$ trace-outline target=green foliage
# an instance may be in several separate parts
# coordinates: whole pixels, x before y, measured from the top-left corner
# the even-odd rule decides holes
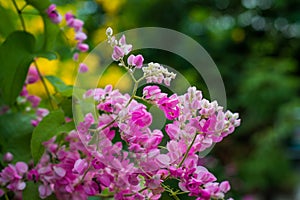
[[[38,184],[36,183],[31,182],[27,182],[26,185],[26,187],[22,194],[23,200],[28,200],[39,199],[39,197]]]
[[[48,81],[53,85],[56,91],[57,92],[61,94],[63,96],[67,97],[71,97],[73,92],[73,86],[69,85],[67,85],[59,78],[55,76],[45,76]]]
[[[65,123],[64,115],[63,111],[59,110],[57,110],[50,113],[45,117],[43,119],[34,130],[32,135],[31,144],[31,153],[34,160],[34,163],[37,163],[43,154],[45,150],[45,149],[42,143],[46,141],[47,141],[53,137],[66,132],[66,133],[74,129],[74,124],[73,122]]]
[[[15,31],[9,35],[5,41],[0,47],[0,60],[2,61],[1,68],[0,80],[1,98],[3,98],[4,102],[10,105],[12,105],[22,89],[24,82],[26,78],[27,72],[30,65],[33,60],[33,56],[35,45],[35,40],[33,35],[29,33],[22,31]]]
[[[30,121],[33,117],[32,115],[21,113],[8,113],[10,114],[0,115],[0,128],[1,126],[0,135],[0,149],[2,153],[11,152],[14,156],[14,162],[18,161],[22,161],[27,162],[31,159],[30,150],[30,142],[31,136],[33,129],[32,124],[31,126]]]
[[[13,19],[13,15],[14,13],[12,11],[5,8],[0,4],[0,19],[4,19],[6,20],[2,20],[0,24],[0,35],[6,37],[15,30],[16,30],[16,26]]]

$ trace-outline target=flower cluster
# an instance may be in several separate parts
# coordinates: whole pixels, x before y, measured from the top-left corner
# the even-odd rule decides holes
[[[26,187],[26,183],[24,182],[24,178],[28,170],[28,166],[26,163],[22,162],[18,162],[14,165],[10,164],[8,164],[8,166],[1,171],[0,176],[0,186],[5,186],[6,188],[7,189],[14,192],[19,195],[20,195],[20,191],[21,191]],[[4,194],[4,190],[0,188],[0,197]],[[3,161],[9,161],[7,160],[3,159],[5,160]],[[6,156],[8,154],[7,152]]]
[[[65,15],[65,20],[68,27],[73,29],[75,33],[75,39],[77,42],[76,46],[76,50],[80,52],[85,52],[89,50],[89,45],[83,42],[87,39],[87,35],[82,31],[84,23],[82,20],[75,18],[75,17],[71,12],[67,12]],[[51,4],[47,10],[46,11],[48,16],[52,22],[58,24],[62,21],[62,17],[61,16],[58,12],[55,4]],[[84,63],[80,63],[79,66],[79,72],[83,73],[88,71],[88,66]],[[79,58],[79,54],[80,53],[76,52],[73,55],[73,60],[78,62]]]
[[[77,129],[70,132],[64,137],[56,136],[42,143],[46,150],[38,163],[29,165],[19,161],[15,165],[9,164],[0,172],[0,197],[7,191],[13,191],[17,196],[26,186],[26,181],[31,181],[38,185],[39,196],[44,199],[54,194],[57,199],[87,199],[91,196],[106,197],[112,197],[117,200],[128,200],[159,199],[164,191],[176,198],[183,194],[193,196],[198,200],[224,199],[226,193],[231,189],[228,181],[217,182],[217,178],[203,166],[198,154],[215,144],[234,131],[236,127],[240,125],[240,120],[238,114],[226,111],[215,101],[211,102],[204,98],[201,92],[194,87],[188,88],[186,93],[182,95],[163,93],[158,85],[149,85],[143,88],[143,96],[137,96],[137,88],[140,81],[145,80],[149,83],[165,83],[167,86],[176,75],[157,63],[151,63],[143,67],[144,59],[142,55],[129,55],[132,49],[132,45],[127,43],[124,35],[118,40],[112,35],[113,31],[107,28],[108,41],[113,48],[112,59],[119,62],[120,67],[124,67],[130,73],[134,83],[132,94],[123,94],[118,90],[109,85],[104,88],[90,89],[84,93],[84,99],[92,99],[96,102],[97,116],[87,113],[81,122],[77,125]],[[146,105],[156,106],[163,112],[168,120],[163,130],[150,128],[154,117]],[[167,180],[175,180],[179,183],[175,189],[167,185]],[[135,69],[140,69],[145,73],[137,80],[134,74]],[[12,154],[6,154],[4,158],[8,163],[13,159]],[[27,82],[34,80],[30,74]],[[165,137],[167,141],[164,146],[163,142]],[[127,63],[123,62],[127,56]]]
[[[164,80],[164,83],[168,86],[169,86],[172,79],[175,79],[176,75],[175,73],[167,71],[169,70],[167,69],[160,65],[161,64],[151,62],[151,63],[148,64],[148,67],[146,67],[142,68],[143,71],[145,75],[148,84],[149,83],[162,83]]]
[[[40,121],[49,113],[49,110],[47,109],[38,107],[40,103],[41,99],[39,96],[29,94],[27,90],[27,85],[29,84],[33,84],[40,80],[40,78],[37,69],[32,65],[29,69],[26,79],[25,83],[22,90],[20,94],[20,96],[24,98],[25,99],[21,102],[24,103],[29,102],[31,103],[31,107],[27,107],[27,110],[30,110],[32,108],[35,110],[36,114],[36,119],[31,120],[31,124],[34,126],[37,126]]]

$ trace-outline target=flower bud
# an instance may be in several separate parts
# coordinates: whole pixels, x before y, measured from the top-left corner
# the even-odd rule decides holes
[[[10,152],[6,152],[8,153],[4,154],[3,159],[4,162],[11,162],[13,160],[13,156]]]
[[[88,71],[88,66],[86,64],[82,63],[80,63],[79,67],[79,71],[80,73],[84,73]]]
[[[108,27],[106,30],[106,35],[108,36],[112,36],[113,35],[113,31],[111,27]]]

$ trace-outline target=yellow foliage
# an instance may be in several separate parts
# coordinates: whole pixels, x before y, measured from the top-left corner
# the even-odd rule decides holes
[[[123,4],[124,2],[125,4],[125,0],[96,0],[96,2],[102,5],[104,10],[109,14],[114,14],[118,12],[120,8]]]
[[[110,84],[115,88],[117,88],[121,90],[122,91],[127,91],[131,88],[132,82],[130,76],[124,74],[120,67],[115,65],[108,68],[104,75],[102,76],[99,82],[98,87],[104,87],[109,84]]]

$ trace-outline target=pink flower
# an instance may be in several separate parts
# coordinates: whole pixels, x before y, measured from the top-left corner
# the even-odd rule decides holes
[[[74,19],[74,15],[70,12],[67,12],[65,15],[65,19],[67,23],[68,26],[71,27]]]
[[[73,18],[75,19],[71,19],[69,20],[70,24],[70,27],[74,28],[75,32],[77,32],[81,31],[84,24],[84,22],[82,20],[78,19],[77,19]],[[71,20],[73,21],[70,21]]]
[[[160,175],[154,175],[150,180],[146,180],[146,185],[148,188],[154,190],[152,189],[157,189],[161,187],[161,185],[160,185],[162,181],[161,181],[160,177],[161,179]]]
[[[140,55],[134,56],[135,55],[130,55],[127,60],[127,63],[132,66],[135,66],[137,68],[141,68],[143,64],[144,59],[142,55],[138,54]]]
[[[27,95],[27,100],[31,103],[33,108],[39,107],[37,106],[40,104],[41,98],[37,96],[33,95],[29,95],[28,97]]]
[[[143,127],[149,126],[152,122],[152,116],[149,112],[148,113],[144,107],[139,107],[139,108],[132,112],[132,116],[131,119],[133,123],[134,124],[138,126]]]
[[[31,181],[37,181],[39,177],[39,175],[36,169],[32,169],[28,171],[27,175],[27,179]]]
[[[112,102],[106,102],[104,103],[100,103],[97,107],[97,109],[107,112],[113,112],[113,107],[111,103]]]
[[[24,85],[21,92],[20,91],[20,96],[25,97],[29,96],[28,95],[28,92],[26,86]]]
[[[169,97],[164,97],[159,100],[158,102],[159,108],[163,110],[167,119],[172,120],[178,117],[179,115],[179,110],[180,112],[178,105],[177,107],[178,101],[177,96],[175,95],[173,95]]]
[[[165,128],[166,132],[170,138],[172,140],[176,138],[178,138],[180,131],[180,127],[179,129],[178,125],[172,124],[167,124]]]
[[[88,162],[87,164],[86,160],[82,159],[78,159],[78,161],[77,159],[72,170],[73,173],[76,173],[82,175],[84,173],[88,166]]]
[[[102,183],[100,184],[106,187],[108,187],[111,183],[113,181],[113,177],[111,177],[111,176],[107,174],[103,174],[103,175],[98,176],[99,183]]]
[[[4,162],[11,162],[13,159],[13,155],[9,152],[8,152],[4,154],[3,159]]]
[[[123,58],[125,54],[122,48],[118,46],[115,46],[113,51],[112,58],[113,60],[118,61],[122,58]]]
[[[137,177],[138,175],[138,173],[132,173],[134,174],[130,174],[128,178],[128,182],[132,185],[136,185],[135,186],[139,184],[139,181]]]
[[[28,170],[28,165],[26,163],[22,162],[17,162],[15,166],[16,166],[16,169],[19,175],[24,175]]]
[[[170,163],[171,160],[169,156],[164,154],[161,154],[156,157],[156,161],[159,165],[161,168],[167,167]]]
[[[122,35],[122,36],[119,41],[119,44],[122,49],[122,50],[126,56],[132,49],[132,45],[131,44],[127,44],[126,42],[126,38],[125,35]]]
[[[92,166],[96,169],[103,169],[105,166],[99,159],[95,158],[92,160]]]
[[[85,52],[89,50],[89,46],[87,44],[83,43],[78,43],[77,45],[77,49],[82,52]]]
[[[80,63],[79,66],[79,71],[80,73],[84,73],[88,71],[89,70],[88,66],[84,63]]]
[[[81,32],[76,32],[75,37],[75,39],[81,42],[87,39],[87,35],[85,33]]]
[[[44,108],[38,108],[36,112],[36,114],[37,116],[42,118],[48,115],[49,114],[49,110]]]
[[[40,185],[38,189],[40,197],[43,199],[44,199],[52,194],[52,190],[50,186],[48,185]]]
[[[79,54],[78,53],[74,53],[73,56],[73,58],[71,58],[75,61],[78,61],[79,57]]]
[[[56,5],[55,4],[51,4],[46,11],[48,16],[52,22],[57,24],[61,22],[62,18],[62,16],[58,13],[56,9]]]
[[[230,185],[228,181],[225,181],[221,182],[219,187],[222,192],[227,193],[230,189]]]
[[[26,79],[26,84],[32,84],[38,81],[39,79],[39,75],[35,67],[33,66],[32,65],[29,69]]]
[[[10,164],[5,168],[4,168],[0,174],[0,185],[7,185],[6,188],[13,191],[17,191],[24,190],[26,186],[26,184],[23,180],[23,175],[27,172],[28,168],[27,164],[23,162],[17,162],[15,166]]]
[[[53,169],[56,175],[60,177],[64,177],[66,174],[66,170],[63,168],[54,166]]]
[[[147,99],[149,99],[157,102],[160,99],[167,96],[167,94],[163,93],[161,93],[161,91],[159,87],[155,85],[151,86],[148,86],[144,87],[143,92],[143,96]]]

